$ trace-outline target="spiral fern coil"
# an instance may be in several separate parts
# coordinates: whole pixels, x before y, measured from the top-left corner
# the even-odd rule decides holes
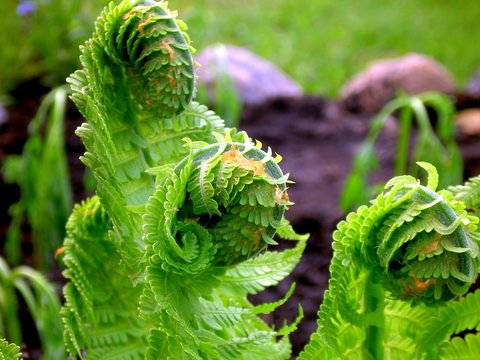
[[[294,330],[301,316],[294,323],[275,330],[257,315],[271,312],[287,299],[254,307],[246,297],[279,282],[291,272],[305,247],[306,237],[297,235],[285,219],[284,212],[290,204],[287,192],[287,178],[278,167],[279,157],[261,149],[261,144],[253,141],[243,132],[225,128],[223,120],[205,106],[192,101],[195,94],[195,80],[192,50],[185,26],[163,1],[141,0],[125,0],[116,5],[111,2],[98,19],[93,36],[81,49],[81,68],[68,79],[73,91],[72,98],[87,120],[77,131],[87,150],[81,160],[90,168],[97,182],[97,195],[76,206],[69,220],[64,254],[66,285],[64,291],[66,302],[62,310],[65,342],[73,359],[78,356],[88,359],[264,359],[264,353],[274,359],[290,358],[291,348],[287,335]],[[282,252],[267,251],[276,233],[297,242],[295,246]]]

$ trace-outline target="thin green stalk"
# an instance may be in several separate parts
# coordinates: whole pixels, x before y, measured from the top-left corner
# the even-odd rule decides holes
[[[42,102],[36,115],[29,124],[29,138],[24,147],[22,155],[11,155],[6,158],[3,167],[6,182],[19,184],[21,197],[18,203],[12,205],[9,210],[12,219],[8,230],[5,248],[7,258],[10,264],[18,265],[20,257],[20,226],[25,216],[31,226],[34,262],[37,267],[45,271],[53,266],[53,255],[56,249],[60,247],[65,233],[64,229],[68,214],[72,206],[72,194],[65,151],[64,128],[64,121],[68,91],[66,87],[59,87],[48,94]],[[47,126],[45,136],[41,135],[43,126]]]
[[[401,111],[399,119],[400,125],[398,138],[397,149],[397,156],[395,162],[395,176],[406,174],[408,159],[408,149],[412,119],[412,111],[410,107],[404,107]]]
[[[17,315],[16,297],[11,278],[11,272],[7,264],[3,258],[0,258],[0,284],[3,297],[0,300],[0,305],[5,321],[5,325],[4,334],[0,334],[4,337],[7,333],[9,341],[17,344],[21,344],[22,340],[21,327]]]
[[[366,353],[371,355],[373,359],[380,360],[384,358],[383,343],[384,345],[384,312],[383,312],[385,305],[384,303],[385,293],[381,285],[374,279],[376,274],[370,274],[367,280],[365,288],[364,301],[365,309],[367,316],[370,314],[375,314],[376,323],[368,325],[366,331],[366,336],[363,347],[366,351]],[[379,321],[379,316],[382,319]]]
[[[441,188],[457,183],[461,180],[462,168],[462,159],[453,135],[454,124],[452,115],[453,111],[450,100],[446,96],[436,93],[425,93],[417,96],[401,95],[387,104],[382,110],[372,121],[370,129],[362,146],[354,159],[351,172],[348,177],[341,195],[340,208],[345,212],[353,209],[361,204],[365,204],[374,193],[373,188],[369,186],[368,180],[370,173],[378,167],[378,162],[374,149],[375,142],[390,116],[400,111],[399,120],[400,125],[397,143],[397,154],[394,166],[395,175],[399,176],[409,173],[415,177],[417,173],[413,164],[419,161],[432,163],[440,172],[442,181]],[[417,140],[413,147],[413,155],[409,158],[410,134],[413,120],[417,122],[418,134]],[[438,118],[438,137],[433,129],[426,107],[428,105],[433,106]]]
[[[45,112],[43,121],[47,123],[47,132],[40,155],[40,159],[42,166],[39,170],[36,186],[36,200],[31,209],[29,217],[33,225],[35,253],[34,251],[35,263],[40,265],[42,269],[49,269],[53,264],[53,253],[60,246],[64,236],[64,226],[72,206],[72,192],[70,184],[67,158],[65,151],[64,127],[65,115],[68,92],[65,87],[59,87],[50,94],[46,104]]]

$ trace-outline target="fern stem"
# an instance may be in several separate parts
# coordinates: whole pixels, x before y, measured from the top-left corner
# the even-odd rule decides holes
[[[0,329],[1,330],[6,330],[8,339],[12,342],[18,344],[22,343],[22,336],[20,323],[17,314],[17,306],[15,292],[11,277],[11,271],[6,262],[3,258],[0,258],[0,295],[3,299],[3,304],[0,304],[0,309],[5,315],[5,329]],[[5,338],[5,332],[3,335]]]
[[[372,272],[366,282],[365,291],[365,309],[367,316],[375,314],[375,323],[368,326],[366,330],[366,336],[363,347],[367,354],[370,354],[372,359],[380,360],[384,358],[383,350],[384,338],[384,299],[385,293],[381,285],[376,281],[373,273]]]
[[[409,138],[412,120],[412,111],[410,107],[406,107],[401,110],[400,119],[400,125],[398,141],[397,148],[397,155],[395,163],[395,176],[403,175],[406,174],[407,165],[408,159],[408,148]]]

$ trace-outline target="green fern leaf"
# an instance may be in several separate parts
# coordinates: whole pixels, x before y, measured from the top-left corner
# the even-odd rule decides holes
[[[248,314],[251,314],[251,312],[248,308],[230,306],[228,307],[224,307],[219,304],[215,302],[201,301],[202,307],[201,319],[205,322],[207,326],[213,329],[220,331],[225,328],[232,327],[236,326],[243,321],[243,317]]]
[[[480,305],[480,292],[476,291],[475,293],[471,293],[457,301],[452,302],[437,311],[435,315],[426,325],[418,342],[418,352],[431,352],[432,346],[444,342],[451,336],[459,333],[465,330],[470,330],[478,328],[480,323],[480,317],[479,313]]]
[[[131,315],[137,312],[136,300],[140,295],[139,290],[132,287],[131,279],[121,277],[112,282],[111,278],[113,274],[125,274],[126,270],[114,256],[115,252],[112,242],[108,238],[108,231],[111,225],[108,217],[96,197],[76,206],[67,226],[67,238],[64,243],[65,251],[64,261],[68,268],[64,274],[71,282],[63,289],[66,301],[62,313],[65,329],[65,335],[67,350],[73,356],[81,353],[84,348],[89,348],[88,358],[95,358],[93,354],[100,353],[107,359],[110,351],[116,352],[119,347],[135,346],[142,350],[146,344],[138,345],[144,335],[143,323]],[[95,257],[91,257],[91,253],[95,253]],[[89,248],[89,252],[84,251]]]
[[[248,294],[255,294],[270,286],[274,286],[290,274],[299,261],[306,245],[306,238],[298,242],[295,248],[285,250],[282,252],[267,252],[244,262],[229,270],[221,277],[222,283],[227,291],[244,296]]]
[[[23,359],[22,355],[20,351],[20,347],[18,345],[9,343],[4,339],[0,339],[0,359],[3,360],[16,360]]]
[[[331,278],[319,312],[319,328],[298,359],[333,358],[383,358],[388,355],[393,356],[438,358],[438,349],[449,333],[479,326],[470,294],[456,305],[453,299],[466,293],[478,275],[478,238],[476,234],[478,219],[467,214],[462,203],[452,200],[452,196],[445,192],[437,193],[432,190],[436,183],[435,172],[427,165],[430,178],[428,187],[424,187],[411,177],[395,178],[386,185],[386,194],[381,194],[368,206],[362,206],[338,225],[333,242],[334,255],[330,268]],[[426,307],[421,303],[430,305],[432,309]]]
[[[442,349],[441,358],[443,360],[451,359],[454,360],[473,360],[478,359],[478,355],[480,354],[480,334],[467,334],[464,339],[457,337],[453,338],[449,344]]]
[[[297,235],[284,219],[284,212],[290,204],[286,190],[287,176],[282,173],[270,149],[263,151],[249,139],[247,133],[224,129],[224,121],[204,106],[191,101],[195,93],[192,51],[185,26],[167,7],[167,3],[145,0],[124,0],[107,6],[96,22],[94,35],[81,49],[82,68],[68,79],[73,91],[72,97],[87,121],[77,131],[87,150],[82,160],[91,170],[97,181],[97,196],[75,207],[69,221],[65,243],[65,276],[68,281],[64,291],[66,301],[62,310],[67,348],[72,357],[84,356],[88,359],[170,359],[289,358],[291,350],[287,335],[295,328],[299,320],[277,332],[258,317],[256,312],[272,310],[284,300],[255,309],[247,299],[247,288],[259,290],[284,278],[299,260],[307,238]],[[224,273],[250,261],[248,283],[238,292],[233,291]],[[265,252],[279,228],[286,237],[299,241],[295,248],[270,256]]]
[[[455,198],[464,202],[467,208],[472,209],[478,209],[480,206],[480,175],[469,179],[465,184],[461,185],[448,187],[447,191],[454,195]]]
[[[385,353],[385,359],[403,359],[412,358],[415,351],[415,341],[410,338],[406,338],[399,336],[395,336],[395,333],[391,333],[389,337],[385,341],[384,349]]]

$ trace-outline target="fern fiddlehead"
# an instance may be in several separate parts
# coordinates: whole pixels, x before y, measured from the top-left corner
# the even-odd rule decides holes
[[[146,216],[144,217],[146,237],[149,244],[165,243],[160,256],[174,269],[196,273],[208,265],[221,266],[236,264],[257,254],[269,244],[276,244],[272,238],[281,223],[285,207],[289,204],[285,187],[286,178],[271,156],[250,144],[234,143],[222,143],[203,147],[177,165],[173,174],[167,178],[165,185],[158,189],[147,204]],[[182,244],[189,244],[188,236],[199,240],[198,249],[182,248]],[[207,254],[202,261],[209,260],[204,264],[199,264],[192,258],[195,251]],[[206,243],[201,244],[200,239],[204,239]]]
[[[219,118],[203,106],[190,102],[194,92],[194,76],[188,38],[182,30],[185,26],[175,19],[175,14],[155,1],[125,1],[116,6],[112,2],[97,20],[95,35],[81,48],[83,69],[79,70],[70,77],[69,81],[74,91],[72,98],[88,121],[76,132],[82,139],[87,150],[83,160],[93,171],[98,183],[97,191],[109,213],[120,238],[129,237],[134,240],[133,244],[125,249],[124,256],[133,255],[141,244],[140,233],[135,224],[139,215],[126,207],[144,204],[153,190],[153,177],[144,171],[149,168],[161,164],[178,161],[189,152],[182,145],[181,138],[188,137],[193,140],[213,141],[212,131],[222,131],[223,125]],[[112,204],[120,204],[114,211],[109,208]]]
[[[168,359],[289,358],[290,350],[287,334],[295,328],[295,324],[276,330],[260,320],[258,314],[271,312],[284,301],[254,307],[247,299],[247,295],[279,282],[294,268],[305,246],[305,237],[295,234],[283,216],[289,202],[286,190],[287,179],[278,166],[279,157],[272,157],[271,151],[261,151],[261,144],[252,142],[245,133],[225,129],[222,120],[204,106],[191,101],[195,91],[192,55],[185,26],[163,2],[147,0],[126,0],[117,5],[110,4],[98,19],[93,37],[81,48],[83,68],[69,78],[73,91],[72,98],[87,120],[77,131],[87,150],[82,160],[92,171],[97,181],[97,196],[76,206],[67,226],[64,261],[67,267],[65,274],[69,281],[64,290],[66,304],[62,311],[67,347],[73,358],[78,355],[90,359]],[[282,252],[265,252],[277,231],[282,237],[298,241],[295,247]]]
[[[416,343],[428,321],[447,301],[465,294],[478,275],[478,239],[477,228],[478,218],[467,213],[462,202],[455,201],[453,195],[446,191],[436,193],[437,175],[432,165],[421,163],[429,171],[429,184],[423,187],[411,176],[396,177],[386,185],[386,192],[378,196],[370,206],[362,206],[339,224],[334,236],[334,257],[331,264],[331,280],[319,312],[319,328],[299,359],[357,358],[392,359],[418,355],[416,346],[425,348],[425,344]],[[439,343],[431,343],[432,348]],[[419,323],[412,325],[419,319]]]
[[[5,339],[0,339],[0,359],[5,360],[16,360],[23,359],[23,356],[21,355],[19,346],[12,344],[8,343]]]

